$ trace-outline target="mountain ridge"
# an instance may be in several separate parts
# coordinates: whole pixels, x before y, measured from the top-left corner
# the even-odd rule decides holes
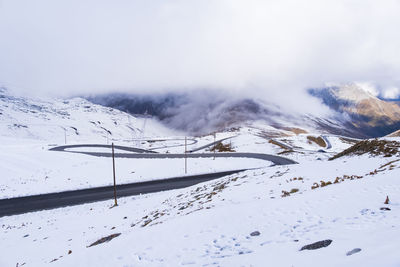
[[[248,97],[236,97],[211,91],[196,91],[188,93],[173,93],[153,95],[139,94],[106,94],[87,97],[87,99],[95,103],[120,109],[133,114],[147,112],[151,115],[156,117],[162,122],[169,127],[194,133],[201,133],[239,126],[244,123],[261,120],[265,123],[278,129],[283,129],[289,127],[314,129],[323,132],[360,138],[364,138],[384,136],[400,129],[400,107],[394,103],[385,101],[364,90],[358,85],[354,83],[340,86],[334,86],[322,88],[309,89],[308,94],[321,100],[323,105],[327,106],[332,111],[329,116],[318,116],[311,114],[293,114],[280,109],[279,105]]]

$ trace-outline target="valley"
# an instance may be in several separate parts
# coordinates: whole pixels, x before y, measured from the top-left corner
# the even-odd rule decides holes
[[[248,121],[243,126],[230,127],[201,135],[185,136],[181,130],[173,130],[151,117],[140,118],[120,111],[94,104],[82,99],[62,100],[35,100],[7,95],[3,92],[1,108],[6,115],[2,115],[1,157],[2,179],[0,185],[0,204],[15,200],[14,207],[26,207],[24,212],[14,215],[3,213],[1,218],[0,250],[9,252],[0,258],[0,265],[55,266],[88,265],[151,266],[221,265],[238,266],[263,262],[265,258],[279,265],[307,266],[318,263],[327,266],[352,266],[367,262],[372,266],[379,264],[395,266],[400,259],[395,252],[400,229],[397,224],[400,218],[398,196],[400,191],[398,150],[389,156],[378,153],[370,154],[368,149],[360,154],[347,155],[331,160],[336,155],[349,148],[356,150],[360,140],[286,122],[284,127],[274,127],[262,121]],[[115,152],[118,206],[113,207],[111,143],[115,143]],[[63,191],[78,192],[89,190],[99,198],[74,201]],[[304,246],[320,240],[331,240],[327,248],[307,252],[299,250]],[[146,183],[160,185],[158,189],[140,192],[139,185],[148,187]],[[169,187],[163,186],[177,178],[184,184]],[[109,185],[107,197],[94,192]],[[396,143],[400,141],[396,136],[378,139]],[[46,199],[46,194],[58,192],[57,200]],[[71,202],[56,206],[65,195]],[[379,242],[385,242],[384,249],[380,248]],[[124,191],[129,185],[134,191]],[[356,255],[347,256],[352,249]],[[390,202],[383,204],[388,195]]]

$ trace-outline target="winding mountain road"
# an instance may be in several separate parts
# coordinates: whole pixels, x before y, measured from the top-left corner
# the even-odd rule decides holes
[[[53,193],[7,199],[0,199],[0,217],[14,215],[23,213],[69,206],[110,199],[113,198],[113,186],[100,187],[55,193]],[[228,171],[197,175],[179,177],[143,182],[117,185],[117,193],[118,197],[158,192],[186,187],[225,176],[248,170],[249,169],[242,169]],[[214,157],[219,158],[230,158],[234,157],[259,159],[268,161],[276,165],[282,165],[295,164],[298,162],[282,157],[273,155],[257,153],[201,153],[195,154],[191,153],[181,154],[162,154],[152,151],[122,146],[115,146],[116,149],[128,151],[125,153],[115,153],[115,157],[120,158],[131,158],[135,159],[144,158],[152,159],[185,158],[210,158]],[[85,145],[69,145],[56,147],[49,149],[52,151],[61,151],[69,153],[77,153],[100,157],[111,157],[113,154],[106,152],[69,151],[66,149],[87,148],[105,148],[111,150],[111,145],[83,144]]]
[[[321,135],[321,137],[324,141],[326,144],[326,149],[331,149],[332,147],[332,146],[327,136],[325,135]]]
[[[147,159],[158,159],[181,158],[214,158],[212,157],[221,158],[248,158],[259,159],[268,161],[272,162],[277,165],[281,165],[296,164],[297,162],[287,158],[279,156],[267,154],[258,153],[236,152],[210,153],[163,153],[163,154],[152,151],[148,151],[141,149],[137,149],[129,147],[119,146],[115,146],[116,149],[129,151],[135,153],[115,153],[115,158],[124,158]],[[61,151],[71,153],[76,153],[100,157],[111,157],[111,145],[103,145],[84,144],[80,145],[70,145],[55,147],[49,150],[56,151]],[[66,149],[85,148],[106,148],[110,150],[110,152],[92,152],[82,151],[68,150]]]
[[[231,139],[235,137],[238,137],[236,136],[232,136],[230,137],[224,138],[208,144],[204,145],[200,147],[189,150],[186,152],[191,153],[196,152],[215,145],[221,143],[226,140]]]

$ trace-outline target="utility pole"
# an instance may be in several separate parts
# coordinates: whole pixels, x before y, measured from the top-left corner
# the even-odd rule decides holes
[[[145,129],[148,116],[148,112],[146,108],[146,111],[144,115],[144,120],[141,133],[141,139],[145,138],[144,137]]]
[[[187,174],[187,138],[185,135],[185,174]]]
[[[214,132],[214,156],[213,160],[215,160],[216,146],[216,132]]]
[[[114,190],[114,195],[115,205],[113,206],[118,206],[117,202],[116,185],[115,167],[115,162],[114,147],[114,143],[112,143],[112,152],[113,168],[113,174]]]
[[[132,146],[134,146],[135,145],[134,140],[134,129],[131,125],[131,119],[130,114],[128,114],[129,113],[127,109],[126,113],[127,112],[128,119],[129,128],[131,131],[130,130],[131,136]]]

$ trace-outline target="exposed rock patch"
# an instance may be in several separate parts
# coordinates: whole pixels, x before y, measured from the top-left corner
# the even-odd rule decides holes
[[[359,142],[329,159],[329,160],[333,160],[345,156],[358,155],[362,155],[367,153],[373,156],[378,156],[380,155],[385,157],[389,157],[394,156],[399,154],[400,142],[394,141],[382,140],[375,139],[371,140],[364,140]]]
[[[346,253],[347,256],[350,256],[356,253],[358,253],[362,250],[359,248],[354,248],[354,249]]]
[[[259,231],[255,231],[251,233],[250,232],[250,236],[259,236],[261,233]]]
[[[324,240],[320,241],[307,245],[303,246],[300,250],[300,251],[305,250],[314,250],[329,246],[332,242],[332,240],[328,239],[329,240]]]
[[[112,234],[108,236],[101,238],[90,245],[87,247],[90,247],[98,245],[103,243],[108,242],[117,237],[121,235],[121,233],[114,233],[116,234]]]

